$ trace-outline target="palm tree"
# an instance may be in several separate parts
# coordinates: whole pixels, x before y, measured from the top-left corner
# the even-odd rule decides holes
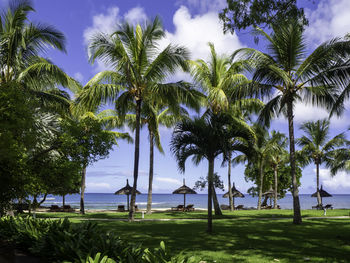
[[[280,166],[288,162],[288,158],[289,156],[286,150],[287,144],[287,139],[285,135],[285,134],[279,132],[273,131],[272,131],[271,135],[271,139],[275,145],[274,146],[274,151],[270,154],[269,158],[269,162],[274,172],[274,209],[277,209],[278,185],[278,171]]]
[[[262,107],[262,103],[260,100],[252,99],[243,99],[232,101],[231,96],[234,90],[237,86],[250,82],[242,73],[246,64],[241,61],[232,62],[229,56],[220,56],[216,53],[215,48],[213,43],[208,43],[210,50],[210,61],[206,62],[201,59],[194,61],[190,61],[191,66],[191,74],[193,77],[195,82],[206,95],[206,108],[215,113],[222,112],[229,112],[244,122],[248,113],[255,112]],[[230,209],[232,212],[233,208],[231,182],[231,157],[232,153],[229,153],[228,164],[228,186]]]
[[[110,35],[99,33],[94,35],[89,46],[89,51],[91,55],[90,60],[92,63],[98,58],[115,69],[101,72],[94,76],[87,84],[78,99],[86,107],[95,109],[102,103],[112,102],[115,106],[115,108],[121,118],[125,117],[129,110],[134,107],[132,111],[136,114],[135,129],[134,170],[133,175],[134,179],[130,205],[129,220],[133,222],[134,216],[139,163],[140,139],[141,113],[142,105],[150,96],[157,97],[158,102],[174,109],[178,106],[176,102],[181,101],[187,105],[195,107],[198,102],[194,92],[189,92],[189,86],[182,82],[172,83],[163,83],[165,79],[179,68],[187,70],[188,66],[186,62],[188,58],[188,52],[184,47],[169,45],[163,50],[159,52],[158,46],[158,42],[165,34],[160,21],[157,17],[151,22],[147,22],[143,27],[139,24],[135,27],[127,23],[122,24],[117,31]]]
[[[326,119],[321,120],[313,121],[303,123],[299,128],[306,134],[297,140],[297,144],[302,147],[301,153],[307,165],[312,162],[316,165],[316,186],[318,206],[322,205],[321,197],[319,191],[319,170],[322,163],[326,163],[327,167],[332,167],[335,162],[334,161],[335,156],[339,155],[339,153],[346,151],[346,148],[340,148],[346,146],[348,142],[345,137],[344,133],[339,134],[330,139],[329,135],[330,122]]]
[[[180,171],[185,172],[185,161],[191,156],[194,163],[197,164],[204,158],[208,160],[208,232],[212,233],[212,204],[214,165],[214,160],[218,155],[223,154],[226,159],[228,153],[232,150],[230,142],[232,138],[241,138],[242,142],[240,145],[243,152],[247,152],[249,148],[246,144],[251,144],[254,140],[254,134],[251,130],[228,114],[215,114],[211,112],[201,118],[196,118],[193,120],[184,120],[177,124],[171,140],[171,149],[177,160]]]
[[[294,109],[296,101],[306,102],[330,109],[334,103],[339,90],[345,86],[350,76],[350,65],[348,62],[350,51],[349,41],[338,39],[331,40],[322,44],[313,51],[310,55],[306,57],[306,47],[303,35],[303,29],[298,20],[294,20],[272,26],[273,31],[270,35],[258,28],[257,31],[268,43],[269,54],[250,48],[244,48],[237,51],[234,55],[241,54],[244,58],[249,60],[254,69],[253,74],[252,82],[248,87],[240,90],[235,96],[250,96],[270,99],[261,112],[259,120],[263,123],[268,124],[272,117],[282,114],[287,117],[288,121],[291,175],[292,181],[293,208],[294,212],[293,223],[298,224],[302,222],[296,174],[296,163],[294,129]]]
[[[19,0],[17,1],[11,1],[7,9],[2,12],[0,18],[0,36],[1,40],[0,47],[0,85],[5,88],[7,83],[14,82],[16,83],[15,87],[25,89],[32,95],[40,99],[44,105],[55,105],[61,108],[63,107],[68,111],[69,102],[66,97],[57,87],[59,85],[74,89],[76,83],[58,67],[48,60],[39,56],[43,54],[51,47],[61,51],[65,51],[65,39],[64,35],[53,27],[42,23],[35,24],[29,21],[28,17],[30,13],[35,11],[31,1],[27,0]]]

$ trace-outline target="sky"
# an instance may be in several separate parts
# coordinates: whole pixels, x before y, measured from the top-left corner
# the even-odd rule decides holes
[[[252,35],[247,31],[230,34],[224,34],[217,13],[225,6],[226,0],[115,0],[34,0],[35,13],[31,14],[30,20],[52,25],[64,33],[67,39],[67,52],[49,51],[46,55],[70,75],[84,84],[98,72],[108,67],[98,62],[92,65],[88,62],[87,45],[92,34],[99,31],[111,33],[121,21],[127,20],[131,23],[141,22],[159,15],[166,31],[166,37],[162,41],[161,46],[171,43],[186,46],[191,52],[192,59],[207,59],[209,54],[208,42],[213,42],[219,54],[229,54],[241,47],[252,47],[257,49],[264,50],[265,42],[254,43]],[[304,7],[310,24],[305,33],[309,53],[321,43],[334,37],[342,36],[350,31],[350,0],[306,0],[297,2],[300,6]],[[118,146],[114,147],[108,158],[97,162],[87,168],[86,191],[90,193],[112,193],[124,186],[127,178],[132,184],[134,145],[120,141]],[[172,155],[169,148],[172,130],[161,127],[161,140],[165,153],[161,154],[155,150],[155,155],[153,193],[170,193],[181,185],[184,177],[188,186],[193,187],[195,182],[201,177],[205,177],[207,173],[207,162],[203,161],[199,166],[194,166],[189,159],[186,164],[186,170],[183,175],[178,170],[176,161]],[[342,172],[331,178],[328,170],[323,166],[320,172],[321,182],[326,190],[331,193],[350,193],[350,174]],[[142,193],[147,193],[148,184],[149,146],[147,131],[143,130],[141,134],[140,161],[138,188]],[[302,136],[297,127],[303,122],[325,118],[329,115],[325,110],[307,105],[297,104],[295,110],[295,125],[296,137]],[[304,169],[301,181],[300,193],[306,194],[314,192],[316,183],[314,166],[310,165]],[[341,118],[333,118],[331,122],[331,132],[332,136],[345,131],[349,126],[350,115],[348,109]],[[240,191],[245,192],[253,183],[244,181],[244,166],[237,166],[232,169],[232,179]],[[273,121],[272,129],[278,130],[287,134],[287,122],[283,117]],[[227,186],[227,167],[222,167],[220,158],[215,164],[215,169]],[[190,80],[189,76],[178,72],[172,80]],[[1,4],[6,6],[6,0],[0,0]]]

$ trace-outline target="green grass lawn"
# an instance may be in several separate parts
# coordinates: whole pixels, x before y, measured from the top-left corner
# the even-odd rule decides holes
[[[187,254],[200,256],[204,260],[211,262],[306,262],[350,262],[350,219],[324,219],[304,220],[303,224],[298,226],[292,224],[290,220],[285,219],[281,220],[233,220],[225,219],[214,221],[214,232],[211,236],[205,232],[207,222],[186,220],[176,221],[143,221],[130,223],[121,221],[96,221],[99,225],[107,231],[113,231],[124,239],[137,243],[141,243],[146,247],[156,247],[163,240],[172,252],[176,253],[184,250]],[[77,217],[72,222],[81,222]]]
[[[239,210],[234,212],[227,211],[223,211],[223,216],[214,216],[214,218],[219,219],[232,219],[234,218],[241,219],[250,218],[248,219],[261,218],[284,218],[293,216],[292,210],[259,210],[261,211],[253,210]],[[38,213],[37,217],[45,218],[62,217],[74,218],[78,217],[87,218],[93,218],[116,219],[118,218],[123,219],[128,219],[128,212],[96,212],[92,213],[88,212],[84,215],[77,213],[51,212],[46,212],[44,213]],[[195,211],[193,212],[155,212],[150,215],[145,214],[145,219],[207,219],[207,211]],[[350,209],[335,209],[327,211],[327,216],[331,217],[334,216],[350,216]],[[323,210],[302,210],[302,217],[323,217],[324,215]],[[141,219],[141,212],[137,212],[135,218]]]
[[[224,215],[213,222],[214,232],[211,236],[206,231],[206,221],[183,220],[167,221],[151,221],[127,222],[112,220],[108,221],[97,220],[98,225],[109,232],[113,231],[126,240],[137,243],[142,243],[144,247],[157,247],[162,240],[166,242],[167,246],[174,254],[184,250],[186,254],[199,256],[204,260],[211,262],[320,262],[350,262],[350,219],[304,219],[303,225],[293,225],[291,219],[282,219],[293,215],[291,210],[265,210],[261,211],[252,210],[248,211],[224,211]],[[69,217],[73,222],[80,223],[82,218],[99,218],[104,219],[127,218],[127,213],[88,213],[84,216],[70,213],[40,213],[37,217]],[[179,212],[161,212],[146,216],[146,218],[179,218],[206,219],[206,211],[185,213]],[[323,211],[309,210],[302,210],[303,217],[318,217],[323,216]],[[348,216],[350,210],[330,210],[326,212],[328,216]],[[271,220],[260,220],[263,218],[271,218]],[[136,217],[141,217],[139,212]],[[272,220],[276,218],[281,220]]]

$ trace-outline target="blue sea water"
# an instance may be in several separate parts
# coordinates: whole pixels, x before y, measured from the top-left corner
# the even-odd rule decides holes
[[[85,205],[86,209],[116,209],[118,205],[126,205],[126,196],[122,195],[115,195],[111,193],[85,193]],[[153,201],[152,207],[156,209],[164,209],[176,206],[183,203],[183,195],[171,194],[153,194],[152,202]],[[324,198],[323,200],[323,204],[332,204],[334,208],[350,208],[350,195],[341,195],[339,194],[332,197]],[[186,204],[193,204],[197,208],[207,208],[207,194],[196,194],[194,195],[186,195]],[[257,205],[258,198],[246,194],[244,198],[235,198],[235,205],[244,205],[244,207],[256,207]],[[300,196],[301,209],[310,209],[317,203],[316,198],[312,198],[310,195],[302,194]],[[68,204],[75,208],[79,208],[80,194],[66,195],[66,204]],[[278,200],[278,203],[282,209],[292,209],[293,203],[291,195],[286,195],[286,197]],[[48,196],[43,205],[48,206],[54,204],[62,204],[62,197],[58,196]],[[136,203],[140,209],[146,208],[147,200],[147,194],[141,194],[136,196]],[[222,198],[223,194],[218,194],[218,199],[220,204],[228,204],[228,198]]]

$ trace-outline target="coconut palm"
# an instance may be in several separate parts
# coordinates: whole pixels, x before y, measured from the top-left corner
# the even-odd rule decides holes
[[[207,62],[201,59],[194,61],[190,61],[191,67],[191,74],[195,82],[200,88],[206,96],[206,108],[215,113],[222,112],[228,112],[243,121],[248,117],[249,113],[256,112],[262,108],[262,101],[255,99],[243,99],[232,101],[231,96],[234,90],[237,86],[250,82],[242,73],[245,68],[245,64],[241,61],[232,62],[230,57],[224,55],[220,56],[216,53],[215,48],[213,43],[208,43],[210,50],[210,60]],[[228,160],[228,186],[230,209],[232,212],[233,208],[231,182],[231,156]],[[219,205],[217,210],[216,211],[220,210]],[[229,153],[230,157],[233,153]]]
[[[164,83],[167,77],[180,68],[187,70],[188,66],[186,62],[188,58],[188,53],[186,49],[179,46],[169,45],[164,49],[160,51],[158,47],[158,42],[165,34],[160,21],[157,17],[151,22],[147,22],[143,27],[139,24],[135,27],[127,23],[122,24],[115,32],[110,35],[99,33],[95,34],[91,40],[89,47],[90,59],[92,63],[98,59],[114,69],[101,72],[94,76],[87,84],[78,99],[81,104],[89,108],[96,108],[102,103],[112,102],[119,116],[123,118],[133,106],[132,112],[136,113],[135,128],[134,175],[133,190],[132,189],[129,217],[130,221],[134,220],[134,215],[139,163],[140,139],[141,111],[143,102],[152,95],[152,97],[157,97],[158,102],[174,109],[178,106],[178,101],[181,101],[187,105],[195,107],[198,102],[194,92],[189,92],[189,86],[182,82],[172,83]]]
[[[8,8],[1,13],[0,20],[0,36],[1,40],[0,47],[0,85],[6,88],[6,83],[12,82],[16,83],[15,87],[25,89],[30,92],[33,96],[39,98],[44,105],[51,104],[68,110],[69,102],[66,97],[57,87],[59,85],[74,89],[75,85],[75,81],[68,76],[58,67],[48,60],[39,56],[43,54],[51,47],[61,51],[65,51],[65,38],[63,34],[52,26],[41,23],[36,24],[29,21],[28,17],[30,13],[35,11],[32,2],[28,0],[20,0],[16,1],[10,1]]]
[[[296,174],[295,137],[294,136],[294,109],[296,102],[310,103],[330,109],[334,103],[339,90],[345,86],[350,76],[350,66],[349,59],[350,48],[349,41],[338,39],[334,39],[324,43],[318,47],[308,56],[306,56],[306,47],[303,35],[303,30],[298,20],[294,20],[272,26],[273,31],[270,35],[258,28],[257,33],[261,35],[268,43],[267,49],[270,53],[266,53],[250,48],[244,48],[237,51],[234,55],[240,54],[246,59],[250,60],[253,70],[253,75],[252,82],[249,87],[243,88],[235,94],[239,96],[250,96],[270,99],[261,112],[259,120],[263,123],[268,124],[272,117],[282,114],[287,117],[288,121],[291,174],[292,180],[293,209],[294,211],[293,223],[298,224],[302,222]]]
[[[340,133],[332,138],[330,138],[329,130],[330,122],[326,119],[321,120],[313,121],[303,123],[299,128],[306,134],[297,140],[297,144],[302,147],[301,154],[304,158],[306,164],[313,162],[316,167],[316,185],[317,197],[318,205],[321,206],[322,204],[321,198],[319,190],[319,171],[320,167],[324,162],[328,167],[332,167],[335,162],[334,158],[342,152],[346,151],[347,140],[344,133]]]
[[[274,144],[274,150],[269,156],[269,162],[274,172],[274,209],[277,209],[278,185],[278,171],[280,166],[288,162],[288,158],[289,156],[287,150],[286,152],[287,142],[288,142],[286,137],[285,134],[279,132],[273,131],[272,131],[271,135],[271,139]]]
[[[175,156],[180,171],[185,172],[185,161],[191,156],[194,163],[197,164],[204,159],[208,159],[208,232],[212,232],[212,203],[214,167],[214,161],[218,155],[223,154],[226,159],[228,153],[232,150],[231,139],[234,138],[241,138],[242,142],[236,144],[240,144],[240,150],[244,152],[249,152],[249,145],[253,143],[254,139],[254,134],[251,129],[227,114],[220,113],[216,114],[210,112],[201,118],[196,118],[193,120],[184,120],[177,124],[171,140],[171,150]]]

